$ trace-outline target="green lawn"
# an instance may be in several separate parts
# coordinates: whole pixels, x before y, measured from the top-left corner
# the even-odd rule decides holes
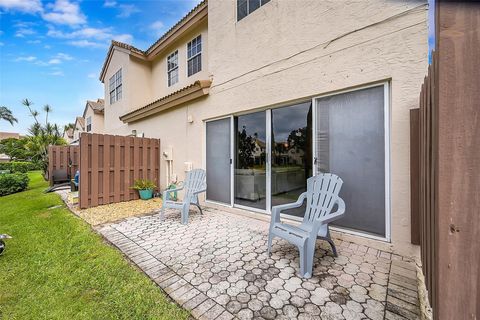
[[[100,236],[93,232],[87,224],[74,216],[66,209],[58,195],[41,193],[47,186],[38,172],[29,173],[31,180],[27,191],[0,198],[0,233],[7,233],[14,237],[7,242],[6,252],[0,257],[0,319],[186,319],[190,315],[186,311],[169,301],[155,284],[126,261],[117,250],[105,244]],[[59,204],[60,208],[48,209]]]

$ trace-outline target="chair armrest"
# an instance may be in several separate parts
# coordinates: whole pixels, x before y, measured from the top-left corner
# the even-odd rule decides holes
[[[169,200],[169,194],[173,192],[179,191],[183,189],[183,186],[178,188],[172,189],[168,189],[163,191],[162,194],[162,199],[165,200]]]
[[[272,208],[272,217],[271,221],[280,222],[280,213],[284,210],[301,207],[307,195],[307,192],[305,192],[301,194],[296,202],[292,203],[274,206]]]
[[[203,188],[192,193],[195,195],[199,194],[200,193],[206,192],[206,188],[207,187]]]
[[[322,221],[325,225],[326,224],[338,219],[340,217],[345,213],[346,206],[344,200],[339,197],[337,200],[338,207],[337,211],[329,215],[328,214],[328,218]]]

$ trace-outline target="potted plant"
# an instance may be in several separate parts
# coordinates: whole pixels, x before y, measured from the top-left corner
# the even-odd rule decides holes
[[[137,179],[139,180],[135,180],[134,184],[133,189],[138,190],[140,198],[144,200],[152,199],[153,195],[153,191],[156,187],[156,186],[151,180],[145,179]]]

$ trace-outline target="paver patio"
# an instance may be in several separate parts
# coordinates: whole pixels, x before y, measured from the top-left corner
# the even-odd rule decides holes
[[[339,255],[334,259],[326,242],[318,241],[313,276],[310,280],[297,277],[299,268],[297,248],[282,240],[274,239],[271,257],[267,253],[268,222],[210,208],[206,208],[203,215],[191,212],[189,225],[181,225],[179,213],[173,210],[166,211],[165,221],[161,222],[159,215],[129,218],[120,222],[99,227],[98,231],[120,250],[164,290],[176,302],[192,312],[193,316],[200,319],[249,319],[253,318],[276,319],[418,319],[418,303],[415,266],[411,259],[346,241],[335,240]]]

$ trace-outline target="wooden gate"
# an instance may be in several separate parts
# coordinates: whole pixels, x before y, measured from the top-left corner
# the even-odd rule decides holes
[[[52,174],[54,170],[67,170],[67,172],[69,179],[73,179],[76,171],[79,170],[79,146],[69,145],[71,146],[49,146],[48,151],[48,179],[51,186],[53,185]]]
[[[105,204],[138,199],[138,192],[131,189],[136,179],[151,179],[158,187],[159,179],[160,155],[160,139],[155,139],[82,133],[80,139],[80,173],[79,204],[82,209]]]

